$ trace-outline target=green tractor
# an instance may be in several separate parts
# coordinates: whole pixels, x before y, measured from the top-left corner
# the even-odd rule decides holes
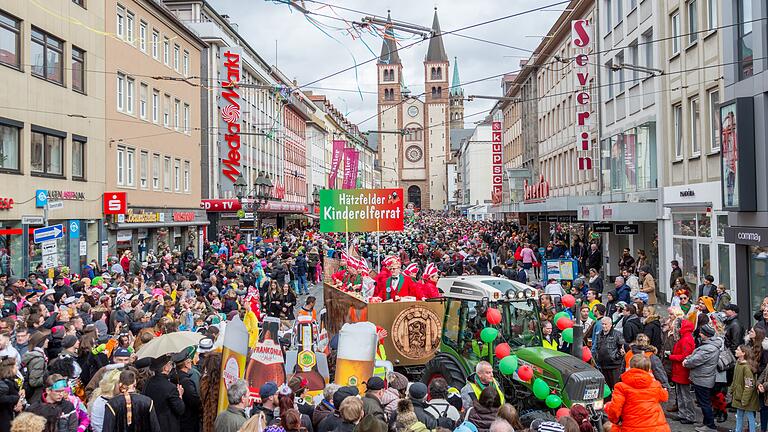
[[[475,372],[475,367],[482,359],[494,365],[495,376],[504,390],[506,400],[517,407],[523,420],[529,422],[538,417],[553,418],[549,409],[533,395],[531,387],[534,380],[541,377],[562,400],[564,406],[570,407],[574,404],[583,405],[590,413],[597,430],[602,430],[604,377],[598,370],[572,355],[543,347],[538,304],[534,290],[528,286],[504,279],[485,276],[442,277],[437,284],[444,296],[439,300],[445,302],[440,351],[425,365],[421,380],[426,384],[438,377],[444,377],[451,386],[461,389],[466,384],[467,378]],[[505,376],[498,372],[498,360],[494,356],[495,345],[505,341],[511,348],[511,354],[517,355],[519,365],[529,365],[534,372],[534,377],[528,382],[522,381],[516,374]],[[501,311],[502,321],[498,327],[499,335],[493,344],[482,344],[479,335],[481,330],[486,327],[486,312],[491,306]]]

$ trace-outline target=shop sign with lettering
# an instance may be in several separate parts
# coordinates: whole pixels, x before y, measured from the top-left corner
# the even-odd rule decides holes
[[[47,190],[47,196],[48,200],[52,201],[69,200],[85,201],[85,196],[84,192],[67,191],[51,190]]]
[[[592,52],[592,25],[588,19],[571,20],[571,45],[575,52],[573,73],[575,74],[576,99],[576,133],[578,145],[577,150],[578,170],[592,170],[593,166],[591,143],[592,139],[590,130],[591,102],[590,86],[592,78],[590,74],[591,67],[590,56]]]
[[[173,222],[190,222],[195,220],[195,213],[193,212],[173,212],[172,218],[173,217]]]
[[[0,210],[9,210],[13,209],[14,203],[14,199],[12,198],[4,197],[0,197]]]
[[[524,180],[524,201],[537,201],[544,200],[549,197],[550,188],[549,183],[545,180],[543,175],[541,175],[537,184],[530,185],[527,179]]]
[[[125,215],[118,215],[118,222],[125,223],[157,223],[165,221],[164,213],[154,212],[146,212],[143,210],[136,212],[133,210],[129,210]]]

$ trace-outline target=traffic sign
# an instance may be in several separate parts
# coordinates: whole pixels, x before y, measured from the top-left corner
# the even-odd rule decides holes
[[[42,258],[42,264],[44,269],[52,269],[58,266],[58,255],[54,254],[52,255],[44,255]]]
[[[50,255],[54,255],[56,254],[57,246],[57,242],[54,240],[50,241],[46,241],[41,244],[42,254],[43,256]]]
[[[63,209],[64,207],[64,202],[62,201],[48,201],[48,209],[50,210],[54,210]]]
[[[48,192],[45,190],[36,190],[35,194],[36,206],[38,208],[44,208],[48,200]]]
[[[80,237],[80,221],[78,220],[71,220],[69,223],[69,238],[76,239]]]
[[[33,233],[34,243],[38,244],[46,241],[55,240],[63,237],[64,230],[61,224],[49,226],[35,229]]]
[[[43,216],[33,215],[25,215],[21,217],[21,223],[24,225],[41,225],[45,222]]]

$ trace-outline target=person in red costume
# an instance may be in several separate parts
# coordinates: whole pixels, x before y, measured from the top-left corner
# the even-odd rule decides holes
[[[381,287],[385,286],[387,278],[391,276],[388,266],[392,263],[392,261],[398,259],[393,256],[388,256],[381,261],[381,267],[380,271],[376,274],[375,279],[375,286],[374,293],[373,297],[379,297],[383,302],[383,298],[379,295],[385,291]]]
[[[411,279],[401,274],[401,265],[399,260],[395,259],[389,262],[388,268],[391,275],[385,279],[383,284],[377,284],[375,292],[375,296],[381,298],[382,301],[389,301],[387,300],[399,301],[403,297],[410,296],[419,297],[420,292]]]
[[[429,263],[425,268],[423,276],[422,275],[423,282],[421,285],[421,294],[423,298],[435,298],[441,296],[437,287],[437,282],[439,278],[439,273],[437,267],[433,263]]]

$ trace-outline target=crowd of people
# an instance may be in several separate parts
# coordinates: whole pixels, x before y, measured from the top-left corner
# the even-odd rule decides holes
[[[261,386],[256,399],[242,379],[226,387],[227,409],[218,414],[222,356],[214,347],[223,322],[252,313],[259,322],[267,315],[288,322],[303,314],[316,319],[316,297],[309,290],[324,282],[373,302],[439,297],[437,282],[440,277],[471,274],[494,275],[533,285],[539,289],[544,347],[567,352],[571,347],[562,340],[553,316],[564,309],[582,328],[591,363],[601,371],[613,393],[604,414],[616,430],[668,430],[667,416],[687,425],[697,420],[696,405],[702,410],[705,432],[727,417],[729,406],[736,410],[737,421],[754,428],[758,421],[763,432],[768,424],[768,340],[765,345],[768,299],[755,317],[757,324],[746,333],[737,317],[740,307],[731,303],[727,288],[708,276],[698,289],[692,290],[674,261],[671,306],[661,311],[656,283],[642,250],[634,258],[627,249],[618,262],[622,274],[610,282],[603,276],[601,244],[556,232],[549,233],[552,241],[542,242],[539,231],[499,221],[470,221],[456,214],[422,212],[399,233],[355,235],[347,245],[344,235],[321,233],[313,226],[273,231],[268,236],[248,239],[235,229],[225,229],[205,243],[203,257],[196,256],[192,246],[183,251],[159,250],[143,261],[128,249],[101,265],[93,261],[78,275],[61,266],[49,282],[41,269],[24,278],[0,276],[0,431],[152,431],[387,432],[418,432],[433,430],[466,432],[553,431],[592,432],[594,425],[586,409],[577,405],[553,419],[522,425],[516,407],[508,402],[491,364],[481,361],[462,389],[451,388],[444,379],[434,379],[427,386],[395,372],[368,380],[364,396],[355,388],[329,383],[313,405],[303,395],[306,384],[295,377]],[[185,330],[203,334],[198,346],[156,358],[138,358],[137,351],[154,338]],[[542,279],[541,263],[557,258],[574,258],[579,275],[571,284]],[[342,267],[324,279],[329,257],[342,260]],[[562,299],[568,293],[578,301],[571,309],[563,306]]]

